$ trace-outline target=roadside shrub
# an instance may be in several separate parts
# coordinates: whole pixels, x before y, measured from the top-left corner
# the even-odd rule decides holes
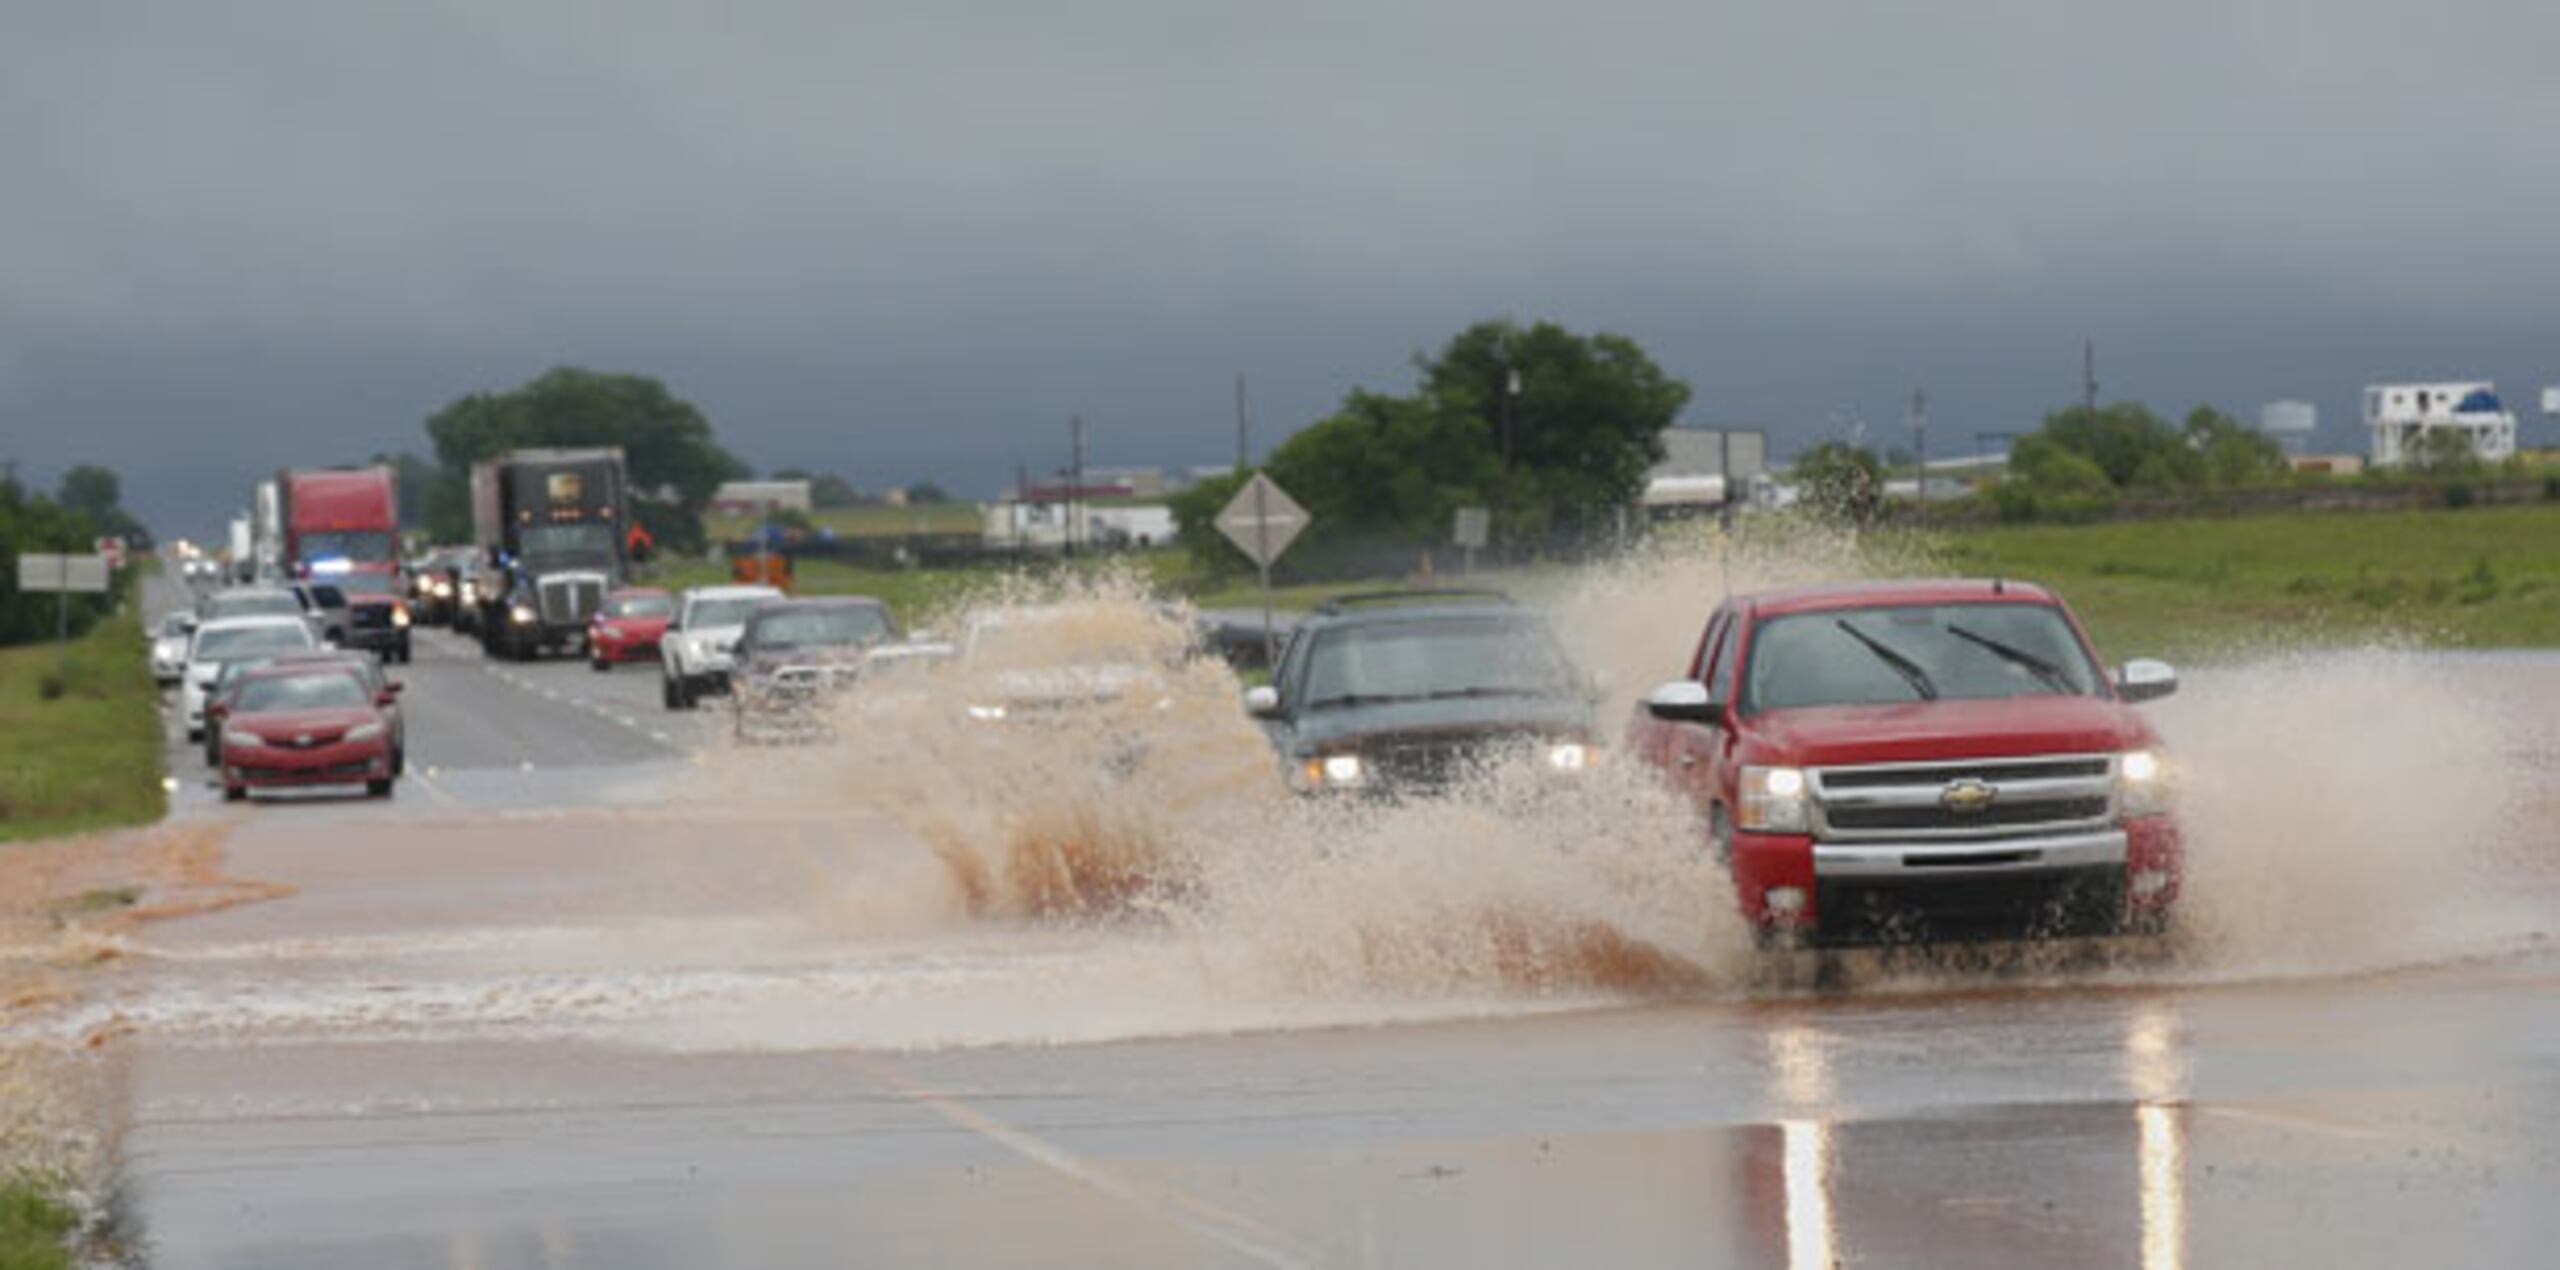
[[[69,691],[69,683],[67,675],[61,671],[45,671],[40,677],[38,683],[38,695],[40,699],[49,702],[61,699]]]
[[[2473,565],[2452,585],[2452,598],[2458,603],[2465,605],[2476,605],[2495,599],[2501,591],[2501,583],[2488,557],[2484,554],[2475,557]]]
[[[2443,487],[2440,497],[2442,505],[2448,509],[2458,510],[2471,507],[2477,499],[2477,492],[2471,484],[2464,482],[2454,482]]]

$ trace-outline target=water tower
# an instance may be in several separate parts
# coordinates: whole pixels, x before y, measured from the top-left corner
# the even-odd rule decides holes
[[[2283,400],[2262,404],[2259,415],[2259,429],[2275,439],[2289,455],[2301,453],[2317,426],[2317,407],[2311,403],[2297,400]]]

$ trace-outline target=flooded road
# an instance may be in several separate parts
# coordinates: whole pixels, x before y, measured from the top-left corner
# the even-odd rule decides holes
[[[657,685],[564,662],[512,668],[522,691],[471,657],[423,654],[407,673],[424,767],[430,702],[488,693],[527,722],[440,736],[435,793],[225,809],[228,872],[294,888],[288,898],[144,928],[111,989],[53,1028],[131,1030],[124,1208],[156,1267],[1202,1266],[2541,1264],[2560,1233],[2560,856],[2546,827],[2560,659],[2378,656],[2196,677],[2160,717],[2180,752],[2220,759],[2196,784],[2196,930],[2181,948],[2021,966],[1850,960],[1822,985],[1736,940],[1702,859],[1652,851],[1638,793],[1594,786],[1627,842],[1598,842],[1587,810],[1514,807],[1308,824],[1158,795],[1147,819],[1100,825],[1201,860],[1174,890],[1140,888],[1085,907],[1001,902],[1009,859],[972,855],[974,822],[856,739],[820,756],[721,753],[715,716],[611,718]],[[1028,778],[981,791],[980,803],[1026,808]],[[2393,737],[2341,735],[2391,700]],[[2254,735],[2266,758],[2219,757]],[[2403,790],[2344,803],[2398,773]],[[1594,839],[1547,849],[1558,824]]]

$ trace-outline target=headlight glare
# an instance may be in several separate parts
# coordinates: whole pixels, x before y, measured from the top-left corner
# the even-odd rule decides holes
[[[1559,743],[1548,747],[1545,754],[1546,763],[1551,769],[1562,772],[1578,772],[1585,769],[1590,761],[1588,747],[1580,743]]]
[[[1805,774],[1801,768],[1745,766],[1740,775],[1736,825],[1743,830],[1765,832],[1807,832],[1810,826],[1810,805]]]
[[[528,605],[519,604],[512,607],[510,615],[511,620],[518,624],[532,624],[536,619],[537,615],[534,609]]]
[[[1359,756],[1352,754],[1336,754],[1308,761],[1311,779],[1334,787],[1352,787],[1364,783],[1366,776],[1365,765]]]
[[[2119,755],[2117,767],[2117,788],[2120,814],[2126,817],[2144,817],[2164,814],[2169,810],[2170,794],[2166,766],[2156,752],[2149,750],[2135,750]]]
[[[968,707],[967,711],[970,718],[981,721],[1002,721],[1008,713],[1003,705],[973,705]]]

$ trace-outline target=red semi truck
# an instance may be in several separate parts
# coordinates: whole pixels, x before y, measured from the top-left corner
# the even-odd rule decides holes
[[[347,596],[350,612],[343,643],[404,663],[410,660],[410,616],[403,598],[406,588],[400,551],[396,473],[388,466],[354,468],[281,470],[277,477],[283,532],[283,567],[292,579],[325,582],[338,586]]]
[[[2184,856],[2158,737],[2134,704],[2174,692],[2176,674],[2160,662],[2135,659],[2110,675],[2059,598],[2035,585],[2001,581],[1913,581],[1840,585],[1734,596],[1711,616],[1684,676],[1659,686],[1635,712],[1629,746],[1696,801],[1746,916],[1766,942],[1830,944],[2153,931],[2165,928],[2179,896]]]

